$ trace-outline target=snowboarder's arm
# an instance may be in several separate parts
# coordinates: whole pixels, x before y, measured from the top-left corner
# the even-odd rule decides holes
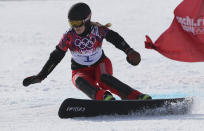
[[[38,75],[41,79],[43,79],[47,77],[57,65],[63,58],[64,57],[66,52],[63,51],[57,46],[55,50],[51,53],[49,58],[48,60]]]
[[[65,52],[60,49],[58,48],[60,47],[56,47],[56,49],[51,53],[49,58],[48,60],[38,75],[31,76],[24,79],[23,84],[25,86],[30,86],[28,85],[38,83],[40,82],[46,78],[53,70],[57,65],[63,58],[65,56]]]
[[[126,52],[126,50],[130,48],[130,47],[124,39],[123,37],[122,37],[116,32],[112,30],[109,30],[106,35],[105,38],[108,42],[112,43],[115,47],[125,52]]]
[[[139,64],[141,60],[140,54],[128,45],[127,43],[122,36],[120,36],[117,32],[110,30],[109,30],[106,35],[105,38],[106,40],[114,45],[115,45],[115,47],[125,52],[127,56],[126,58],[129,63],[133,65],[134,65],[134,66]]]

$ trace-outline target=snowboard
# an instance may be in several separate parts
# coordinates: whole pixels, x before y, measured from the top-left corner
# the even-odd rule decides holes
[[[188,97],[190,98],[180,98],[162,99],[142,100],[113,100],[109,101],[97,100],[91,100],[81,99],[69,98],[65,100],[64,101],[61,105],[59,109],[58,114],[60,118],[64,118],[83,117],[89,117],[105,115],[128,115],[132,114],[139,115],[149,115],[176,114],[185,114],[189,112],[192,104],[193,102],[193,98]]]

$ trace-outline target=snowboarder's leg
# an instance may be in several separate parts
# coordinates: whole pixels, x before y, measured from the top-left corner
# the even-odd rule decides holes
[[[147,95],[149,94],[144,94],[132,88],[126,84],[122,82],[116,78],[111,75],[107,74],[103,74],[102,76],[101,74],[101,81],[105,83],[110,87],[116,89],[119,93],[122,99],[130,99],[128,100],[134,99],[138,99],[143,100],[152,99],[151,96]]]
[[[143,93],[138,92],[140,91],[135,90],[127,85],[123,83],[111,75],[113,74],[111,61],[110,60],[109,58],[105,58],[98,66],[97,64],[96,73],[96,81],[98,82],[99,86],[100,87],[106,90],[110,90],[112,94],[113,93],[117,95],[122,99],[138,99],[138,96]]]
[[[97,66],[95,72],[95,76],[97,83],[98,81],[98,86],[103,89],[108,90],[112,93],[113,93],[119,96],[120,97],[121,97],[119,93],[116,89],[112,88],[111,88],[106,84],[102,82],[100,78],[102,74],[108,74],[112,75],[113,73],[112,64],[109,58],[106,58],[102,60]]]
[[[99,86],[95,83],[97,82],[93,79],[92,70],[91,72],[90,68],[86,68],[88,69],[73,70],[72,75],[72,80],[74,85],[83,92],[89,97],[92,99],[101,100],[105,99],[106,100],[112,100],[109,95],[109,91],[108,93],[106,90],[99,88]]]
[[[111,75],[113,74],[111,60],[110,62],[109,58],[105,58],[97,65],[95,73],[96,75],[96,81],[97,81],[100,88],[111,91],[111,93],[113,93],[117,95],[122,99],[143,99],[143,100],[147,99],[151,99],[151,97],[150,96],[146,94],[142,94],[142,93],[136,90],[125,84],[116,78]]]
[[[118,90],[119,93],[122,98],[123,99],[134,100],[136,99],[141,100],[145,100],[152,99],[152,97],[147,94],[144,94],[135,89],[134,89],[126,84],[122,82],[113,76],[112,75],[104,74],[102,75],[101,76],[101,81],[102,81],[111,87],[117,90]]]
[[[116,78],[111,75],[107,74],[102,74],[101,77],[101,81],[109,86],[109,87],[114,89],[118,91],[119,95],[121,98],[122,99],[138,99],[139,95],[142,94],[142,93],[132,88],[126,84],[122,82]]]
[[[92,99],[95,99],[96,93],[98,92],[98,88],[95,87],[91,85],[88,81],[81,77],[77,77],[77,79],[75,81],[76,87],[86,94],[86,95]]]

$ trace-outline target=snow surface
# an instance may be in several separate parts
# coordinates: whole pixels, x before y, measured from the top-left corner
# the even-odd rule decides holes
[[[57,115],[59,106],[63,100],[70,97],[87,99],[87,97],[72,85],[71,79],[70,58],[69,51],[66,56],[53,72],[41,84],[37,84],[26,87],[22,87],[22,81],[25,77],[37,74],[41,69],[48,58],[50,53],[58,43],[64,33],[69,27],[67,20],[67,13],[70,6],[79,1],[73,0],[53,0],[35,1],[29,0],[11,1],[1,0],[0,3],[0,95],[0,131],[83,131],[173,131],[200,131],[204,130],[204,102],[203,104],[204,96],[204,63],[187,63],[175,61],[166,58],[154,51],[145,49],[144,46],[145,35],[149,34],[155,41],[163,31],[168,28],[173,18],[173,10],[182,0],[89,0],[85,0],[90,6],[93,12],[93,20],[103,23],[110,22],[113,24],[112,29],[120,33],[133,48],[140,52],[142,56],[142,60],[139,66],[133,67],[126,62],[124,53],[116,48],[108,42],[104,41],[103,47],[107,56],[112,60],[114,71],[114,75],[122,81],[142,92],[150,94],[155,98],[162,98],[190,96],[194,97],[195,103],[191,113],[184,115],[150,116],[106,116],[87,118],[61,119]]]

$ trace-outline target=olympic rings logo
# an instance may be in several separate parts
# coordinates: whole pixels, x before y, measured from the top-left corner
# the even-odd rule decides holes
[[[81,39],[83,40],[77,39],[76,39],[74,44],[76,44],[74,45],[78,47],[82,50],[87,49],[87,48],[90,49],[93,47],[94,43],[92,40],[85,38]]]

